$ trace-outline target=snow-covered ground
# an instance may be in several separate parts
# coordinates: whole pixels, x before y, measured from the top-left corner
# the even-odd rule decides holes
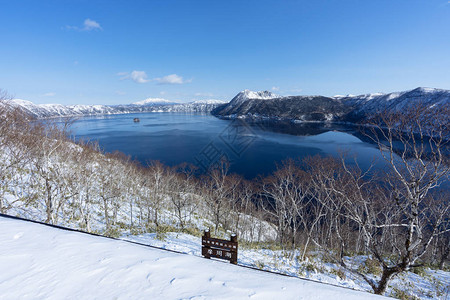
[[[353,274],[342,269],[336,264],[325,262],[320,258],[320,255],[308,257],[306,261],[302,262],[292,256],[292,252],[287,252],[280,250],[274,250],[266,248],[256,249],[241,247],[238,257],[238,265],[247,266],[307,279],[315,281],[363,291],[372,291],[371,287],[363,280]],[[425,269],[423,274],[419,275],[412,272],[406,272],[394,278],[388,288],[386,295],[391,295],[400,296],[401,293],[407,291],[410,297],[415,296],[410,299],[450,299],[450,273],[439,270]],[[140,235],[130,235],[122,237],[123,239],[162,248],[198,256],[201,256],[201,249],[199,245],[199,238],[188,234],[171,232],[164,234],[149,233]],[[368,257],[362,256],[347,259],[360,260],[365,259]]]
[[[0,299],[245,299],[381,299],[382,297],[371,294],[293,278],[248,269],[215,260],[209,260],[191,255],[179,254],[120,241],[74,232],[67,231],[29,222],[0,217]]]

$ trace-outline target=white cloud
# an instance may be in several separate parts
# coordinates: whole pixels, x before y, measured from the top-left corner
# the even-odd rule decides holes
[[[68,30],[78,30],[80,29],[76,26],[67,25],[64,27],[62,27]]]
[[[74,26],[70,25],[66,25],[65,28],[69,30],[83,31],[102,30],[104,30],[103,29],[98,22],[90,19],[85,19],[82,27]]]
[[[41,96],[48,97],[52,97],[56,95],[57,94],[53,92],[49,92],[44,94]]]
[[[167,93],[164,91],[162,91],[161,90],[160,95],[165,95]]]
[[[88,31],[95,30],[102,30],[102,28],[99,23],[95,21],[90,19],[86,19],[84,22],[84,26],[82,30]]]
[[[117,95],[125,95],[126,93],[122,91],[118,90],[116,90],[115,93]]]
[[[273,86],[272,89],[274,91],[278,91],[281,89],[279,87]]]
[[[158,82],[160,84],[182,84],[191,82],[193,80],[184,80],[183,77],[179,76],[176,74],[170,74],[172,75],[168,75],[161,78],[155,78],[154,80]]]
[[[147,73],[146,75],[145,71],[136,71],[136,70],[131,72],[130,77],[132,80],[138,83],[145,83],[149,81],[147,78]]]
[[[183,84],[192,82],[192,79],[187,80],[183,79],[183,77],[176,74],[173,74],[169,75],[159,78],[148,79],[148,77],[145,71],[141,71],[135,70],[131,72],[120,72],[116,74],[120,77],[121,75],[120,80],[125,80],[129,79],[132,80],[137,83],[146,83],[151,81],[155,81],[159,84]]]
[[[135,70],[130,73],[128,72],[121,72],[116,74],[119,76],[121,76],[120,80],[123,80],[130,79],[137,83],[146,83],[150,81],[147,76],[146,72],[144,71],[139,71]]]

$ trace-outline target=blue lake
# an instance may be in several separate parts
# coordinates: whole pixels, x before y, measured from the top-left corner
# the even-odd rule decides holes
[[[72,132],[76,139],[96,140],[104,151],[111,152],[118,150],[145,164],[150,161],[157,160],[171,166],[186,162],[191,163],[202,169],[216,162],[221,157],[226,157],[230,162],[230,172],[242,175],[249,179],[272,172],[281,161],[288,158],[300,158],[310,155],[332,155],[337,156],[342,152],[349,151],[351,161],[355,155],[359,164],[364,168],[368,166],[374,158],[380,158],[379,151],[375,145],[361,141],[355,128],[335,125],[280,123],[250,123],[240,120],[222,120],[210,115],[182,113],[143,113],[80,118],[72,126]],[[133,118],[139,118],[140,122],[134,123]]]

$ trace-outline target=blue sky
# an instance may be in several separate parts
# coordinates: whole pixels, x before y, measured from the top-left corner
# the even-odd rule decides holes
[[[216,99],[229,100],[242,89],[270,90],[283,95],[305,95],[314,94],[329,95],[400,91],[422,86],[450,89],[450,1],[440,0],[314,1],[231,1],[94,1],[0,1],[0,87],[16,97],[39,103],[88,104],[111,104],[128,103],[151,97],[159,97],[183,102],[200,99]]]

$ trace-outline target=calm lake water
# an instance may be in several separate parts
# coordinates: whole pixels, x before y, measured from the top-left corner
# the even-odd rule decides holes
[[[260,174],[267,175],[276,168],[276,164],[287,158],[299,158],[317,154],[338,156],[341,151],[350,151],[352,158],[356,156],[359,164],[363,167],[367,167],[374,158],[380,157],[379,152],[375,145],[364,142],[359,139],[356,128],[341,126],[324,126],[324,124],[309,124],[303,125],[291,123],[249,123],[239,120],[222,120],[210,115],[182,113],[144,113],[80,118],[73,124],[72,131],[76,139],[85,139],[97,141],[105,151],[110,152],[117,150],[131,156],[144,164],[152,160],[159,160],[165,164],[173,166],[184,162],[192,163],[202,169],[216,162],[221,157],[226,156],[231,163],[229,172],[241,174],[250,180]],[[134,118],[140,118],[140,123],[132,122]]]

